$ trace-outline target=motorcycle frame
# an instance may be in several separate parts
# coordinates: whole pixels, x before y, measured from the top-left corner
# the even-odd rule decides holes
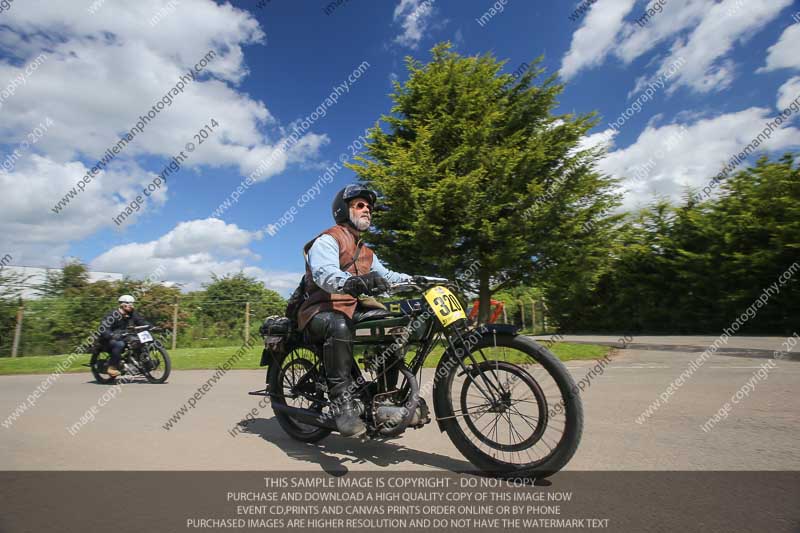
[[[478,332],[481,339],[485,334],[498,335],[516,335],[518,328],[512,325],[490,323],[480,324],[470,328],[466,320],[461,319],[446,327],[442,326],[427,304],[420,309],[409,313],[409,326],[421,315],[428,314],[424,332],[419,340],[407,339],[405,343],[397,347],[404,353],[413,343],[418,345],[417,352],[406,368],[416,377],[420,376],[424,363],[439,339],[439,334],[443,334],[448,344],[434,372],[433,394],[435,398],[440,376],[444,377],[448,372],[455,371],[454,366],[458,365],[462,374],[470,373],[464,360],[468,359],[477,369],[481,367],[465,337]],[[479,373],[482,383],[475,379],[475,385],[485,396],[493,401],[497,401],[497,387],[486,376],[482,369]],[[320,374],[324,364],[320,347],[312,343],[304,342],[291,345],[288,351],[301,347],[308,349],[314,353],[317,359],[313,369]],[[354,363],[353,368],[353,377],[360,386],[355,392],[358,396],[373,382],[377,381],[382,375],[378,375],[372,380],[365,380],[363,371]],[[354,360],[356,348],[380,346],[384,348],[384,354],[393,343],[384,344],[354,339],[353,344]],[[411,384],[407,381],[398,391],[399,398],[406,398],[410,392]],[[445,430],[440,413],[440,407],[434,402],[434,411],[440,431]],[[303,384],[310,372],[296,383],[296,388]],[[331,406],[330,399],[325,399],[321,404]],[[318,398],[305,398],[311,401],[319,402]],[[487,361],[486,357],[480,352],[483,362]],[[459,293],[458,297],[463,306],[463,300]],[[267,395],[276,396],[271,390]],[[459,355],[466,352],[466,358]],[[421,386],[420,379],[416,383]]]

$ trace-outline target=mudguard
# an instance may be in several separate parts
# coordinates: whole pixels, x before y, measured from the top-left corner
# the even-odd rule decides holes
[[[262,349],[262,353],[260,362],[260,366],[268,366],[271,361],[271,356],[270,358],[271,351],[266,348]]]
[[[275,347],[271,347],[265,344],[261,357],[260,366],[268,366],[275,362],[278,362],[283,355],[296,347],[289,340],[280,344]]]

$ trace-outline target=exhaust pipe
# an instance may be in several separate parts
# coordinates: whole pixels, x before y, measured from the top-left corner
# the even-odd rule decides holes
[[[296,422],[337,431],[337,427],[334,419],[327,414],[302,408],[294,407],[283,404],[273,403],[272,408],[274,412],[279,412],[293,418]]]
[[[414,374],[403,364],[399,368],[400,373],[405,377],[410,387],[410,398],[403,407],[393,408],[380,414],[385,413],[392,417],[394,424],[388,427],[382,427],[379,431],[381,435],[388,437],[393,437],[402,434],[416,416],[420,398],[419,395],[419,386]],[[381,411],[380,406],[377,411]],[[401,417],[399,421],[396,420]]]

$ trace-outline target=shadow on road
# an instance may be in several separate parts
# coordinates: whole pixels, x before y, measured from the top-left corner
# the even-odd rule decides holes
[[[386,441],[369,440],[365,442],[332,434],[321,441],[313,444],[304,443],[294,440],[285,433],[275,418],[261,418],[245,424],[244,420],[239,423],[243,433],[254,434],[282,449],[290,457],[319,465],[326,473],[336,476],[345,475],[349,470],[345,464],[365,464],[370,463],[380,468],[384,468],[406,462],[457,472],[474,471],[474,467],[469,462],[457,460],[444,455],[411,449]]]
[[[129,381],[119,381],[119,380],[109,383],[101,383],[92,378],[83,383],[96,385],[106,387],[111,387],[115,385],[165,385],[169,383],[169,381],[162,384],[153,384],[148,381],[145,377],[141,376],[136,376],[135,378]]]

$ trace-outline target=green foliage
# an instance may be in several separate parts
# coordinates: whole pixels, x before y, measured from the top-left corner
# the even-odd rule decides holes
[[[744,313],[748,307],[794,263],[800,270],[800,172],[793,165],[793,156],[787,155],[774,162],[761,157],[753,167],[744,169],[722,183],[720,197],[698,204],[690,190],[681,206],[675,207],[661,200],[629,218],[609,244],[610,253],[594,290],[575,296],[573,283],[569,276],[554,276],[548,280],[548,299],[560,324],[567,329],[670,332],[718,332]],[[791,333],[800,314],[800,274],[799,269],[770,299],[742,328],[752,332]]]
[[[22,288],[28,278],[18,273],[8,271],[0,266],[0,354],[10,354],[13,340],[13,333],[16,322],[16,316],[19,305],[19,298],[22,292]]]
[[[542,304],[543,300],[543,290],[540,288],[535,288],[523,286],[509,288],[500,290],[494,293],[492,298],[503,302],[506,315],[509,323],[522,325],[524,316],[525,330],[530,332],[532,329],[532,302],[535,302],[534,308],[536,315],[536,326],[533,331],[537,333],[542,332],[544,328],[543,318],[544,308]],[[498,322],[502,322],[503,318],[502,313],[498,319]]]
[[[279,294],[265,287],[263,283],[240,272],[233,275],[226,275],[222,277],[212,274],[212,282],[204,285],[205,293],[201,301],[199,314],[217,324],[223,324],[230,328],[243,323],[245,302],[250,302],[251,314],[260,317],[265,317],[269,315],[282,315],[285,309],[285,301]]]
[[[240,348],[240,343],[222,347],[204,348],[179,348],[170,352],[173,370],[202,369],[215,369],[230,359]],[[0,359],[0,375],[27,374],[47,374],[52,372],[60,365],[64,364],[68,356],[62,356],[8,358]],[[550,348],[562,361],[577,360],[593,360],[605,357],[611,349],[605,346],[563,343],[558,343]],[[233,368],[263,370],[259,365],[261,356],[262,347],[255,345],[249,349],[233,364]],[[444,346],[437,345],[424,363],[426,368],[435,368],[444,351]],[[91,372],[83,364],[86,359],[75,359],[66,372]],[[413,357],[415,351],[409,350],[408,358]],[[510,354],[512,357],[519,354]]]
[[[360,164],[349,164],[363,182],[384,194],[390,210],[376,213],[373,221],[376,231],[369,236],[387,262],[399,271],[460,277],[476,259],[481,267],[462,281],[481,296],[481,316],[486,316],[489,299],[498,282],[526,283],[576,253],[593,258],[616,219],[607,215],[617,203],[611,189],[615,181],[592,170],[599,153],[591,150],[579,150],[579,141],[596,122],[593,113],[577,116],[552,114],[563,86],[557,83],[555,74],[541,80],[541,58],[533,61],[530,69],[515,81],[510,74],[501,74],[503,63],[490,56],[463,57],[451,51],[449,42],[434,47],[432,61],[425,65],[407,57],[406,64],[411,76],[404,85],[394,82],[392,114],[381,117],[390,127],[386,133],[377,124],[371,130],[365,156],[355,158]]]
[[[58,271],[48,271],[44,282],[39,286],[38,291],[42,296],[49,297],[63,296],[80,293],[89,283],[88,267],[77,260],[72,260],[63,265],[62,269]]]
[[[174,305],[182,299],[179,288],[174,286],[165,286],[161,284],[126,278],[115,286],[114,301],[122,294],[131,294],[136,296],[136,309],[141,314],[152,324],[168,329],[172,328],[172,321]],[[187,324],[187,312],[179,308],[178,327],[183,329]]]
[[[39,289],[46,296],[35,300],[26,300],[20,348],[20,355],[69,353],[82,343],[88,334],[95,330],[104,316],[118,307],[117,299],[122,293],[136,296],[136,309],[151,323],[171,331],[174,305],[178,304],[178,328],[179,346],[230,346],[243,336],[246,301],[251,303],[251,328],[256,331],[264,317],[271,314],[282,314],[286,303],[276,292],[266,289],[263,283],[239,273],[222,277],[212,276],[212,282],[205,286],[205,290],[182,295],[178,287],[128,278],[118,281],[89,282],[87,266],[78,263],[71,263],[64,266],[60,272],[51,274]],[[0,269],[0,356],[10,355],[18,302],[16,298],[20,292],[13,287],[22,286],[22,281]]]

